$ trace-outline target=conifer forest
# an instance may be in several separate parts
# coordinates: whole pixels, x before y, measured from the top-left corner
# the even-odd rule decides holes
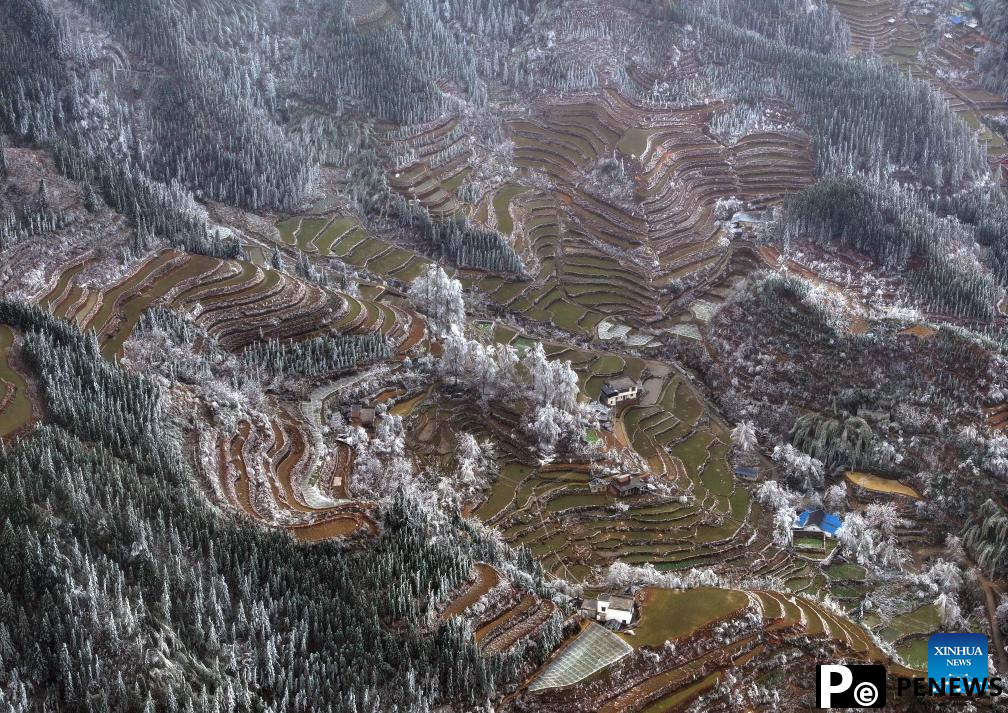
[[[1008,3],[992,0],[0,0],[0,713],[530,713],[793,712],[820,709],[819,665],[882,664],[887,710],[991,710],[1008,700],[911,695],[903,681],[928,677],[931,635],[963,632],[986,637],[988,681],[1008,681]]]

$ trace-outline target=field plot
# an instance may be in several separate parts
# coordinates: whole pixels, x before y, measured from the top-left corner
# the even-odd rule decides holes
[[[235,433],[219,432],[214,447],[217,460],[216,476],[220,485],[214,488],[232,507],[264,525],[287,528],[300,542],[311,543],[367,532],[376,533],[376,526],[365,510],[346,501],[332,498],[345,496],[345,486],[351,466],[348,449],[337,444],[319,453],[317,443],[311,436],[310,425],[280,409],[281,417],[266,424],[241,421]],[[327,491],[322,503],[317,493]]]
[[[508,463],[474,514],[499,529],[510,544],[527,547],[547,571],[570,580],[590,581],[616,560],[632,564],[651,563],[664,571],[709,566],[760,571],[765,574],[788,577],[806,573],[760,536],[753,537],[748,490],[734,480],[727,463],[727,434],[706,418],[704,405],[684,380],[663,365],[631,357],[589,352],[547,343],[547,356],[571,361],[587,398],[596,398],[605,380],[619,374],[644,379],[644,393],[639,402],[626,408],[616,417],[613,433],[595,434],[610,447],[630,447],[644,457],[651,475],[667,494],[652,493],[619,498],[607,490],[592,492],[586,467],[536,467],[515,453],[516,462]],[[438,435],[432,427],[425,428],[426,440],[444,451],[450,448],[450,433]],[[509,330],[495,330],[496,337],[519,347],[533,343]],[[466,420],[443,412],[427,420],[459,428]],[[492,430],[500,436],[510,428],[506,420]]]
[[[640,623],[635,627],[635,636],[625,636],[626,640],[636,646],[661,647],[667,641],[674,641],[712,622],[726,618],[743,609],[749,602],[745,593],[733,590],[702,588],[681,591],[651,588],[647,592],[645,602],[642,607],[643,612]]]
[[[355,267],[362,268],[380,277],[393,278],[408,283],[414,279],[430,264],[430,260],[412,251],[392,245],[370,235],[360,226],[355,218],[345,216],[325,219],[306,217],[295,217],[282,220],[276,226],[284,243],[319,258],[337,258]]]
[[[576,683],[632,653],[632,648],[618,636],[594,622],[588,622],[586,626],[574,641],[546,666],[529,688],[532,691],[568,686]]]
[[[74,300],[73,269],[42,299],[58,316],[76,314],[80,326],[95,329],[104,355],[111,359],[122,355],[124,345],[146,309],[158,304],[186,311],[228,350],[239,351],[254,341],[273,339],[301,339],[325,333],[367,333],[379,331],[405,354],[424,338],[424,321],[408,306],[387,301],[353,298],[290,275],[263,268],[249,261],[224,261],[204,256],[165,251],[141,260],[127,276],[103,290],[81,291],[75,301],[82,306],[66,309],[67,302]],[[287,232],[294,238],[303,227],[300,221]],[[383,246],[372,252],[381,254]]]
[[[416,199],[436,217],[449,217],[462,207],[455,194],[467,170],[471,150],[465,140],[466,135],[456,119],[449,119],[418,126],[391,128],[379,134],[378,138],[388,147],[388,152],[400,165],[388,172],[388,185],[409,199]]]
[[[897,24],[904,24],[891,21],[902,15],[900,4],[895,0],[830,0],[830,4],[837,9],[850,28],[853,47],[859,52],[871,49],[880,53],[884,53],[893,48],[896,43],[897,33]]]
[[[938,630],[941,625],[941,617],[936,607],[932,604],[928,604],[893,618],[889,625],[881,629],[878,633],[883,640],[894,642],[908,636],[921,635],[929,635]]]
[[[758,676],[778,654],[788,651],[788,672],[814,671],[823,649],[832,650],[835,656],[886,664],[897,676],[920,674],[890,661],[861,627],[811,599],[765,590],[747,592],[707,588],[685,591],[649,590],[637,636],[624,638],[635,647],[633,653],[563,690],[537,686],[539,677],[528,690],[528,709],[563,709],[565,700],[580,700],[586,709],[614,713],[625,711],[665,711],[678,709],[715,684],[729,670],[737,677]],[[757,625],[740,635],[713,642],[707,627],[743,615],[757,615]],[[644,648],[660,656],[657,665]],[[666,639],[676,644],[674,650],[664,647]],[[815,643],[811,647],[799,642]]]
[[[348,7],[350,15],[359,33],[376,30],[383,26],[396,20],[398,13],[384,0],[350,0]]]
[[[12,351],[16,334],[9,325],[0,325],[0,438],[6,438],[19,433],[31,423],[34,413],[33,405],[28,393],[26,380],[11,364]]]
[[[477,601],[499,583],[499,576],[494,568],[484,563],[478,563],[474,566],[475,574],[475,580],[460,595],[451,601],[442,613],[442,618],[447,619],[462,614],[466,609]]]
[[[553,602],[542,600],[534,595],[526,593],[520,596],[518,602],[475,630],[475,638],[484,654],[502,653],[511,649],[523,641],[534,635],[544,627],[548,621],[556,615],[557,607]]]
[[[851,471],[846,473],[846,477],[852,484],[870,491],[909,498],[916,500],[921,498],[915,489],[896,480],[862,472]]]
[[[556,214],[547,220],[535,199],[522,201],[531,221],[516,238],[516,247],[535,256],[540,267],[537,279],[524,289],[483,286],[493,300],[536,320],[547,320],[573,333],[592,331],[605,317],[634,326],[671,326],[675,321],[659,304],[671,281],[695,276],[703,287],[745,272],[748,267],[731,259],[718,231],[712,208],[719,197],[732,196],[771,201],[809,185],[814,173],[808,137],[795,132],[748,135],[732,147],[723,146],[702,132],[702,126],[712,114],[725,108],[720,104],[682,111],[645,109],[629,102],[611,90],[596,99],[546,106],[543,121],[516,120],[509,125],[518,166],[548,174],[558,187],[541,205],[551,205]],[[596,185],[583,179],[616,154],[629,169],[629,193],[621,198],[606,193],[609,178]],[[513,192],[510,183],[493,198],[499,225],[512,227],[506,210]],[[780,116],[791,116],[787,107],[780,106]]]
[[[910,638],[899,644],[896,648],[897,652],[911,668],[926,672],[928,665],[928,638],[923,636]]]

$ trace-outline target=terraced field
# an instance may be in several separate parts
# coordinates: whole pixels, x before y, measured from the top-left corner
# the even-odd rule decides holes
[[[299,540],[310,542],[377,530],[367,505],[344,500],[346,482],[353,464],[350,448],[338,442],[323,448],[312,436],[308,426],[279,408],[280,417],[267,423],[240,422],[236,434],[217,433],[215,442],[205,442],[207,437],[201,436],[201,446],[216,453],[217,473],[205,475],[213,485],[219,499],[265,525],[290,529]]]
[[[897,43],[899,29],[906,24],[899,2],[895,0],[830,0],[830,4],[836,8],[850,28],[852,45],[857,51],[866,51],[871,49],[879,53],[885,53],[893,49]]]
[[[416,199],[435,216],[446,217],[455,213],[461,206],[455,193],[465,176],[471,151],[465,138],[466,134],[455,118],[415,127],[394,128],[379,134],[379,138],[387,147],[387,151],[393,163],[397,165],[387,173],[389,185],[409,199]]]
[[[365,269],[378,276],[396,279],[409,284],[430,264],[430,260],[414,252],[388,244],[368,234],[359,224],[355,218],[342,216],[320,218],[309,216],[288,218],[277,224],[281,242],[317,258],[335,258],[359,268]]]
[[[497,276],[463,271],[463,283],[476,286],[494,303],[532,320],[550,323],[574,334],[595,335],[601,321],[639,328],[673,327],[684,323],[702,325],[707,317],[690,312],[688,303],[700,299],[714,307],[728,297],[756,262],[746,247],[730,248],[712,213],[718,198],[736,196],[765,204],[806,186],[812,180],[813,168],[808,138],[796,132],[752,134],[727,147],[704,134],[703,126],[714,113],[728,109],[720,104],[680,111],[644,109],[607,90],[596,100],[545,106],[540,119],[513,121],[509,125],[518,167],[548,175],[557,187],[550,191],[531,187],[520,173],[516,180],[491,190],[470,213],[477,222],[484,221],[508,235],[534,276],[530,282],[506,281]],[[450,121],[414,129],[389,129],[381,136],[394,165],[388,177],[392,187],[443,217],[461,209],[449,185],[465,171],[470,154],[457,124]],[[282,221],[278,226],[283,243],[320,258],[338,258],[381,277],[411,282],[428,262],[425,258],[366,234],[352,219],[305,216]],[[630,168],[633,198],[630,204],[617,203],[586,187],[584,179],[602,160],[616,155]],[[793,118],[787,106],[774,106],[782,125]],[[669,307],[687,277],[695,285]]]
[[[363,334],[381,331],[400,354],[408,353],[425,339],[425,322],[402,300],[378,288],[368,291],[372,298],[354,298],[246,261],[230,261],[166,251],[141,259],[127,275],[103,290],[84,289],[75,284],[84,263],[69,263],[41,301],[60,316],[74,316],[82,327],[95,329],[104,355],[110,359],[122,356],[125,344],[146,308],[158,304],[188,313],[227,349],[239,351],[254,341],[270,339],[298,339],[324,333]],[[203,474],[221,502],[268,526],[288,528],[300,541],[311,542],[377,530],[366,504],[345,499],[353,459],[349,446],[335,441],[324,446],[317,435],[322,425],[292,414],[278,404],[275,418],[268,422],[240,421],[236,432],[200,432],[200,446],[216,472]],[[346,234],[354,230],[350,223],[327,219],[313,222],[299,220],[284,235],[303,249],[326,249],[326,231]],[[11,377],[11,397],[0,416],[13,426],[31,416],[30,403],[24,404],[24,382]]]
[[[734,481],[727,463],[727,434],[710,422],[703,405],[682,378],[656,362],[646,362],[611,355],[587,353],[553,344],[546,349],[551,358],[570,359],[587,393],[586,398],[595,398],[605,379],[621,373],[644,378],[645,394],[639,404],[628,407],[617,417],[613,434],[606,434],[607,447],[631,447],[646,458],[653,478],[668,492],[617,499],[607,492],[591,493],[589,468],[559,465],[538,468],[515,456],[474,514],[500,529],[509,543],[527,546],[549,572],[568,579],[589,581],[607,565],[617,560],[633,564],[653,563],[661,569],[673,570],[714,565],[790,578],[809,577],[801,588],[813,586],[813,575],[807,574],[805,562],[794,563],[755,533],[747,489]],[[461,427],[461,415],[440,412],[430,420],[440,419],[455,428]],[[520,338],[502,333],[516,343]]]
[[[526,704],[541,710],[565,710],[564,700],[578,700],[591,709],[612,713],[627,711],[666,711],[676,709],[712,687],[729,668],[735,676],[758,678],[778,653],[789,651],[788,671],[813,670],[820,657],[815,647],[800,646],[803,641],[834,649],[836,656],[885,663],[893,675],[914,675],[912,671],[889,661],[862,628],[811,599],[764,590],[745,592],[711,589],[685,591],[653,590],[649,606],[682,607],[666,617],[655,611],[653,627],[646,618],[638,629],[638,636],[648,635],[648,641],[634,641],[634,637],[624,637],[638,647],[638,653],[620,658],[616,663],[575,685],[557,691],[536,684],[548,674],[556,674],[549,666],[526,694]],[[714,644],[710,642],[710,628],[748,613],[758,625]],[[658,661],[644,659],[643,649],[659,652]],[[674,645],[673,650],[665,647],[666,639]]]
[[[477,563],[474,567],[475,576],[473,581],[468,587],[449,603],[442,613],[442,618],[447,619],[462,614],[469,607],[486,594],[499,583],[500,578],[496,570],[484,563]]]
[[[535,634],[557,613],[557,607],[553,602],[541,599],[531,594],[524,594],[516,603],[488,621],[475,630],[475,638],[484,654],[497,653],[504,653]]]
[[[362,33],[377,30],[386,25],[398,21],[398,12],[384,0],[349,0],[348,5],[348,10],[357,30]]]
[[[976,56],[968,47],[987,43],[980,30],[961,27],[950,31],[946,13],[915,15],[896,0],[829,0],[851,28],[853,53],[875,53],[934,86],[965,123],[980,132],[980,140],[986,145],[992,167],[998,172],[998,164],[1008,151],[1004,138],[988,124],[991,118],[1008,116],[1008,106],[1003,99],[977,86],[975,68]],[[949,77],[958,77],[953,84]]]
[[[369,333],[380,330],[402,352],[412,349],[423,339],[424,323],[405,303],[382,294],[375,300],[357,299],[245,261],[223,261],[212,258],[166,251],[143,260],[130,274],[104,290],[84,290],[73,283],[80,266],[70,266],[43,300],[58,316],[76,315],[80,326],[95,330],[107,358],[122,356],[124,343],[132,332],[144,310],[158,303],[186,311],[226,348],[237,352],[255,340],[304,338],[327,332]]]
[[[28,392],[28,385],[25,378],[12,364],[13,353],[16,335],[11,326],[0,324],[0,439],[5,439],[22,434],[31,424],[35,415],[34,405]]]
[[[667,326],[674,322],[666,312],[663,298],[674,280],[696,275],[705,284],[716,281],[729,267],[728,251],[712,214],[716,199],[733,195],[746,199],[776,199],[811,182],[813,170],[807,136],[795,134],[763,134],[747,136],[735,146],[725,147],[704,134],[700,128],[721,105],[679,111],[643,109],[608,90],[597,101],[545,106],[542,120],[518,120],[509,124],[518,166],[547,174],[558,187],[551,195],[534,195],[510,212],[524,212],[524,231],[516,236],[516,245],[529,263],[539,265],[538,276],[529,286],[501,285],[487,277],[478,284],[495,301],[537,320],[547,319],[573,332],[591,332],[605,316],[635,326]],[[602,160],[617,154],[632,169],[633,204],[621,204],[588,189],[583,179]],[[494,205],[500,220],[500,205],[495,197]]]
[[[674,641],[690,634],[713,621],[721,620],[741,611],[750,603],[745,593],[731,590],[703,588],[682,591],[651,588],[646,590],[641,621],[634,628],[634,636],[624,635],[625,639],[636,647],[660,648],[667,641]]]

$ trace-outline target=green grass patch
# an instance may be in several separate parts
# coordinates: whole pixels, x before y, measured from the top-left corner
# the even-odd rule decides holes
[[[545,505],[548,511],[555,512],[566,509],[576,507],[594,506],[603,507],[615,501],[613,497],[603,494],[597,494],[585,493],[583,494],[575,494],[563,495],[552,499]]]
[[[682,461],[691,477],[696,476],[702,463],[706,459],[707,448],[714,439],[714,435],[705,431],[698,431],[683,442],[673,448],[671,454],[677,457]]]
[[[635,627],[636,636],[626,639],[635,646],[661,647],[666,640],[673,641],[689,634],[710,623],[727,617],[747,606],[748,598],[744,593],[733,590],[705,588],[681,591],[664,589],[648,589],[648,601],[643,607],[640,624]]]
[[[824,570],[830,577],[836,579],[858,581],[864,581],[866,574],[865,568],[859,565],[852,563],[832,564]]]
[[[649,140],[652,130],[643,128],[632,128],[627,130],[619,140],[616,146],[617,150],[625,155],[640,158],[644,154],[647,149]]]
[[[390,273],[390,276],[403,281],[408,284],[415,280],[427,267],[431,262],[414,254],[404,266]]]
[[[498,231],[506,235],[510,235],[514,228],[514,222],[509,210],[509,207],[513,199],[518,195],[527,191],[526,187],[515,184],[508,183],[501,187],[495,194],[493,200],[493,205],[497,221],[497,227]]]
[[[934,604],[927,604],[907,613],[895,617],[890,623],[879,635],[882,639],[890,642],[905,636],[919,634],[924,635],[936,632],[941,624],[940,614]]]
[[[342,258],[346,258],[352,250],[362,243],[369,239],[366,232],[358,228],[355,228],[335,242],[331,247],[332,253]]]
[[[811,535],[799,535],[794,538],[793,545],[798,549],[810,549],[823,550],[823,540],[821,536]]]
[[[326,256],[331,254],[331,248],[334,242],[349,232],[356,225],[356,219],[352,217],[343,217],[334,219],[315,239],[314,243],[321,254]]]
[[[370,260],[374,258],[386,250],[387,246],[384,242],[368,237],[364,240],[355,245],[345,257],[346,261],[356,265],[363,266]]]
[[[928,641],[926,637],[916,637],[900,643],[896,648],[897,652],[910,667],[923,671],[927,671],[928,661]]]

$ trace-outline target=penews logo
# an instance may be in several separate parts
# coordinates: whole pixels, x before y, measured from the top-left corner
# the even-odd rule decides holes
[[[932,688],[939,687],[942,694],[958,695],[974,692],[966,689],[967,681],[971,688],[976,685],[982,690],[986,688],[988,673],[988,640],[984,635],[971,633],[938,633],[929,637],[928,648],[928,675]]]
[[[895,676],[896,697],[976,697],[981,698],[1001,696],[1006,692],[1003,680],[997,675],[989,676],[988,641],[984,635],[972,633],[943,633],[930,636],[927,677]],[[817,671],[816,700],[818,708],[883,708],[886,702],[887,671],[883,665],[860,665],[820,664]]]
[[[818,708],[881,708],[885,706],[886,690],[886,668],[881,665],[853,665],[827,664],[818,666],[816,695]]]

